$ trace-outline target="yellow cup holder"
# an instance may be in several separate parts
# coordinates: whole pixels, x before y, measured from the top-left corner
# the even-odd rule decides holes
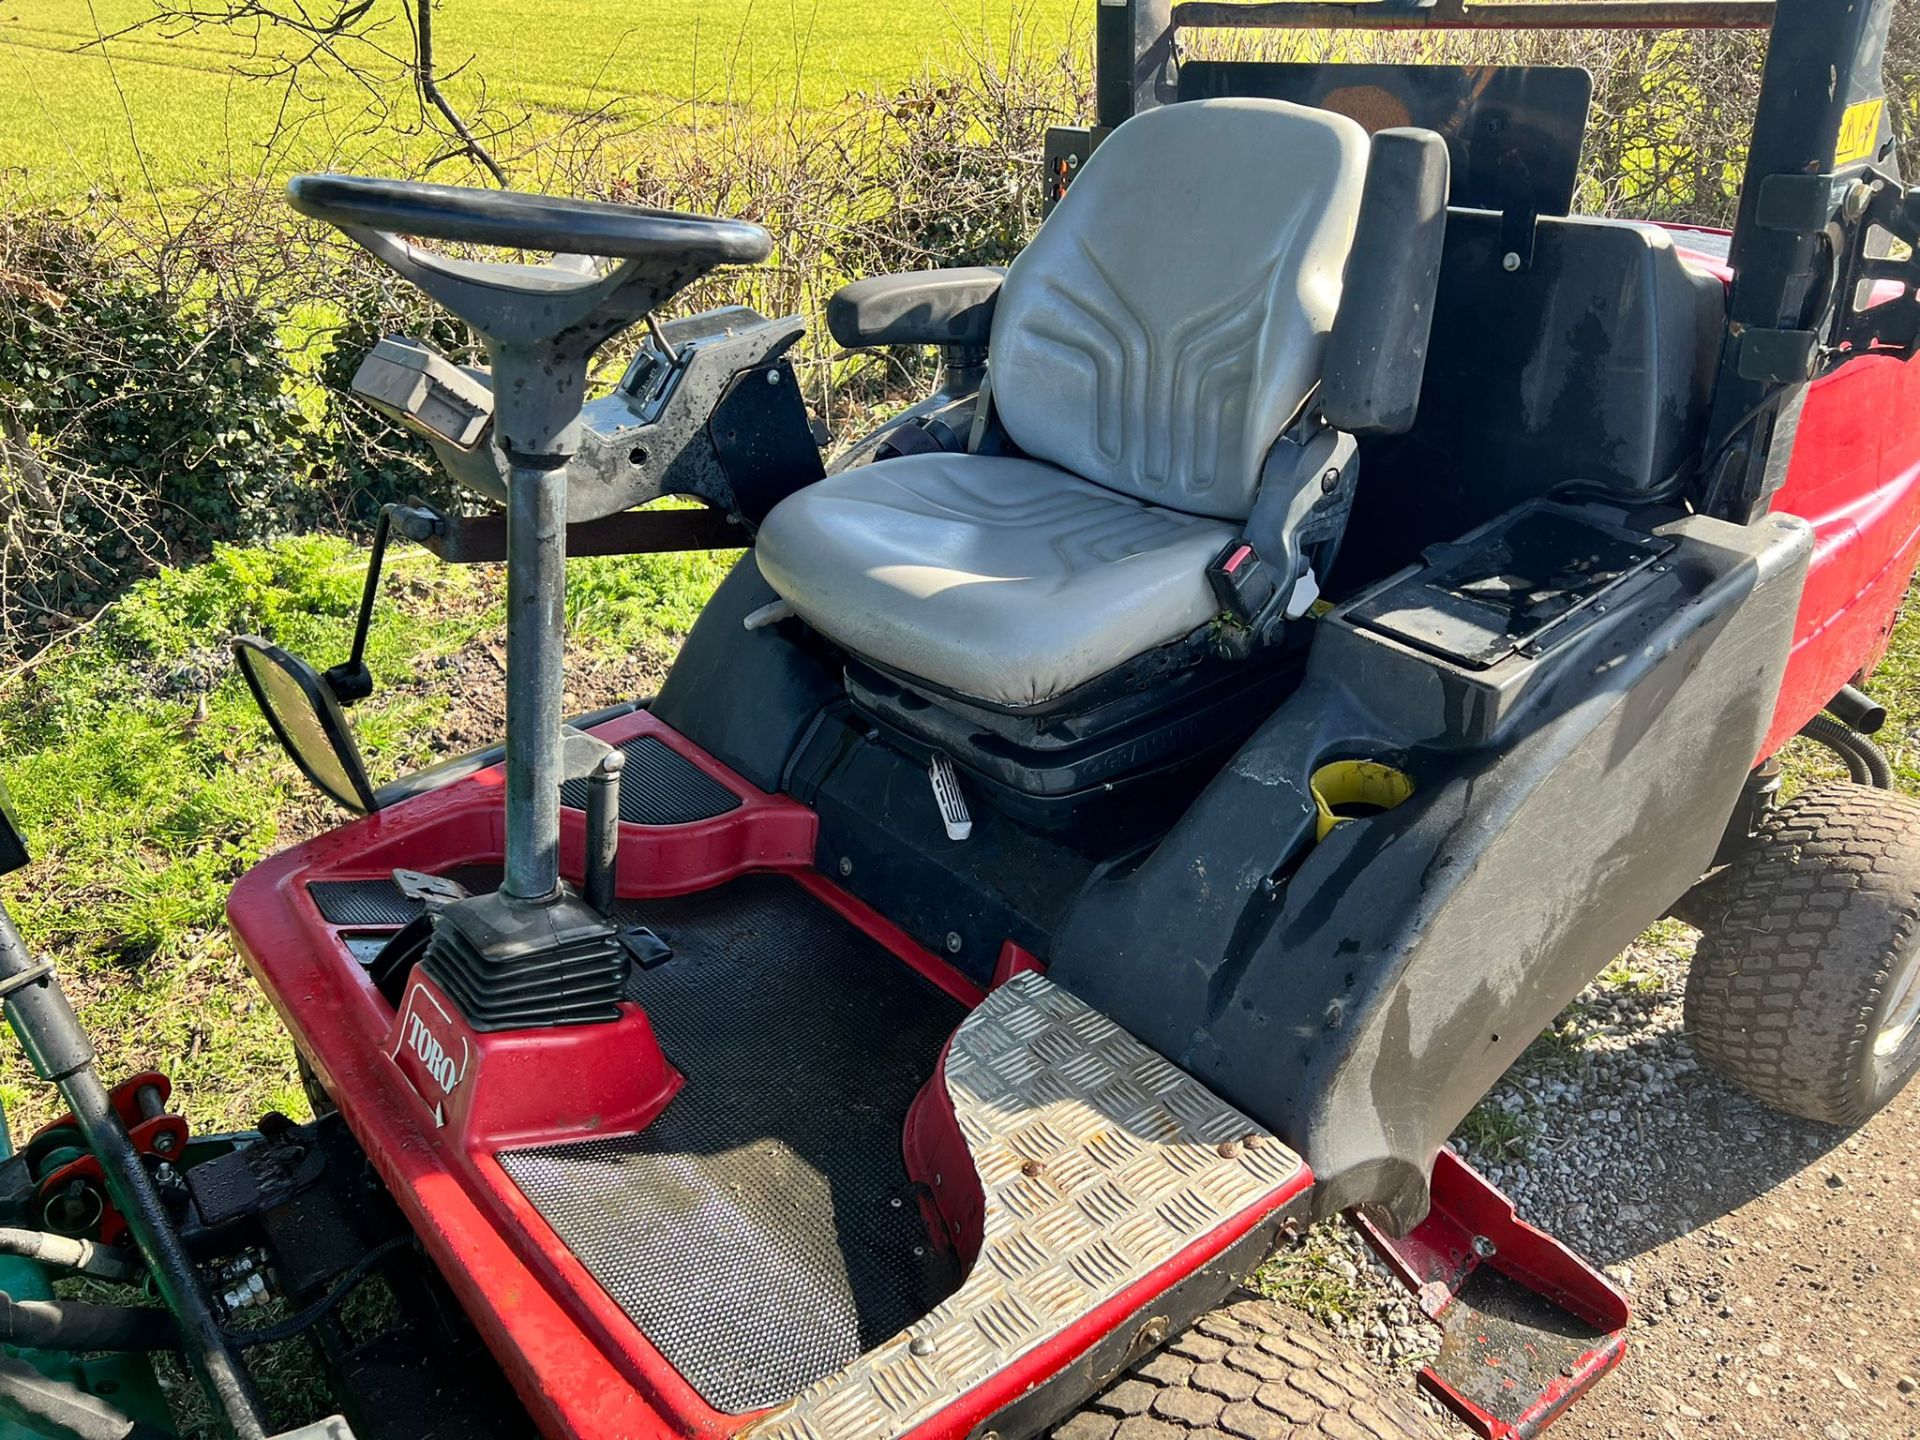
[[[1382,763],[1364,760],[1341,760],[1322,765],[1310,776],[1310,786],[1317,813],[1316,842],[1323,841],[1339,823],[1373,817],[1396,807],[1413,795],[1415,786],[1409,775]]]

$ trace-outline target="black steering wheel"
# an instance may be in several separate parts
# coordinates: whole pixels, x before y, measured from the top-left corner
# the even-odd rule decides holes
[[[721,265],[759,263],[771,252],[771,240],[765,229],[747,222],[651,208],[525,193],[333,174],[312,174],[295,177],[288,185],[289,201],[297,211],[345,229],[609,258],[670,260],[705,271]]]
[[[771,252],[771,238],[763,228],[748,222],[610,203],[334,174],[296,176],[288,185],[289,202],[299,212],[332,224],[468,323],[500,358],[501,347],[528,352],[536,369],[546,358],[563,360],[570,371],[617,329],[654,310],[690,283],[721,265],[758,263]],[[454,241],[607,259],[611,268],[555,264],[519,264],[463,259],[416,247],[406,237]]]

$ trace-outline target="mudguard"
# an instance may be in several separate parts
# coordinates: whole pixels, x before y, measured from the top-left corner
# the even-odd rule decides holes
[[[1313,1163],[1319,1214],[1369,1201],[1397,1233],[1425,1216],[1432,1158],[1455,1126],[1559,1010],[1707,868],[1764,734],[1784,667],[1811,545],[1805,522],[1773,515],[1745,528],[1693,515],[1642,533],[1621,509],[1525,506],[1356,597],[1321,620],[1304,680],[1152,852],[1094,878],[1058,931],[1049,974],[1274,1130]],[[1318,843],[1310,776],[1340,759],[1372,759],[1412,777],[1412,796],[1373,818],[1335,825]],[[1550,618],[1477,631],[1458,620],[1517,571],[1569,582]],[[1596,524],[1594,549],[1552,554],[1517,560],[1516,517],[1553,513],[1557,524]],[[1594,556],[1612,546],[1612,569],[1594,581]]]

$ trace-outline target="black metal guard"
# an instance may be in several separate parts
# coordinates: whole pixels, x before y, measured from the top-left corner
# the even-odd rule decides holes
[[[1317,3],[1313,0],[1266,0],[1262,3],[1235,3],[1231,0],[1189,0],[1173,7],[1172,18],[1176,28],[1287,29],[1767,29],[1774,23],[1774,0],[1534,0],[1530,3],[1468,4],[1461,0],[1441,0],[1425,5],[1383,0],[1358,0],[1354,3]]]
[[[1273,30],[1525,30],[1768,29],[1774,25],[1779,7],[1774,0],[1532,0],[1528,3],[1473,4],[1465,0],[1256,0],[1250,4],[1227,0],[1121,0],[1096,6],[1096,123],[1110,129],[1141,110],[1173,101],[1180,73],[1176,32],[1185,29]]]
[[[1894,0],[1842,5],[1826,0],[1778,0],[1728,263],[1735,275],[1703,465],[1704,510],[1742,524],[1766,511],[1791,458],[1801,400],[1818,360],[1817,342],[1836,306],[1851,299],[1834,294],[1835,258],[1830,250],[1829,226],[1844,226],[1852,180],[1873,180],[1872,170],[1893,160],[1882,70]],[[1810,342],[1802,364],[1787,363],[1804,336]],[[1783,204],[1783,196],[1795,190],[1810,201],[1802,206]],[[1837,183],[1808,185],[1830,175]]]

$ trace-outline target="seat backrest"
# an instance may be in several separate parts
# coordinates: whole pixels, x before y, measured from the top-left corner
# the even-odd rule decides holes
[[[1200,515],[1242,520],[1252,507],[1265,454],[1312,394],[1340,297],[1342,273],[1359,212],[1369,141],[1360,125],[1340,115],[1272,100],[1222,99],[1182,103],[1144,112],[1117,128],[1086,162],[1066,197],[1008,271],[991,330],[990,373],[995,409],[1010,439],[1025,452],[1141,500]]]

